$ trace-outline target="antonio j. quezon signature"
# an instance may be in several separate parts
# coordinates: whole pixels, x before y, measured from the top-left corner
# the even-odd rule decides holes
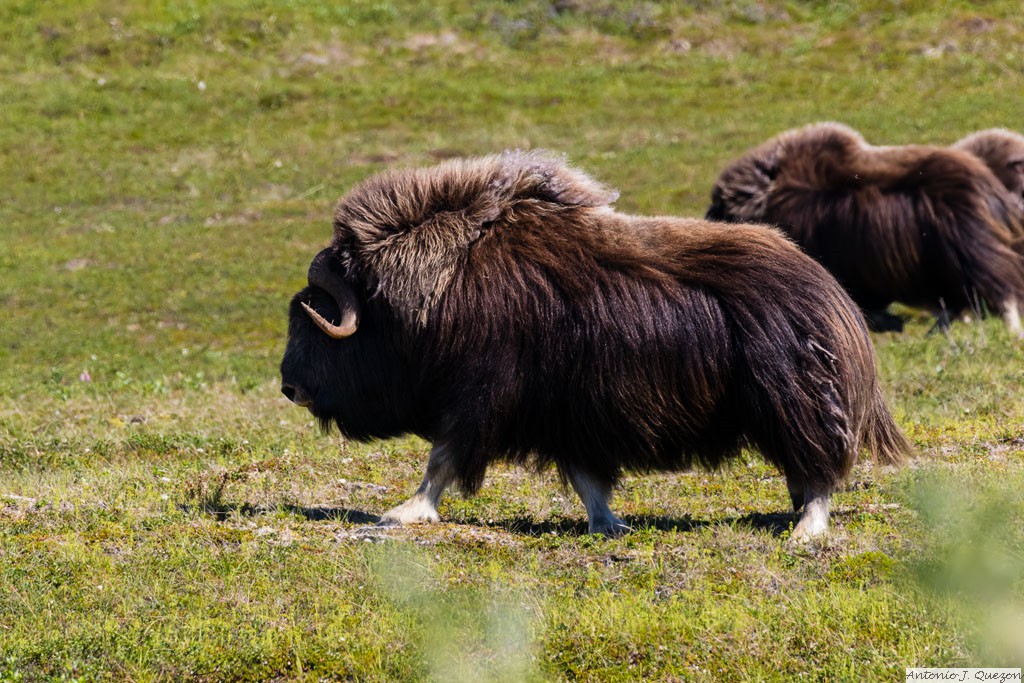
[[[988,683],[1008,683],[1014,681],[1022,681],[1022,668],[907,668],[905,681],[935,681],[964,683],[976,681],[982,681]]]

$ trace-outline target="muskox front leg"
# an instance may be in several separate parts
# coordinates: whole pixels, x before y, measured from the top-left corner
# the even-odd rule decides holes
[[[828,528],[829,510],[831,494],[811,488],[806,488],[804,492],[803,512],[790,537],[790,541],[794,543],[805,543],[825,534]]]
[[[800,511],[804,504],[805,493],[803,484],[798,482],[793,478],[787,478],[787,487],[793,507],[794,512]]]
[[[902,332],[904,328],[904,323],[902,318],[889,313],[884,309],[862,309],[865,320],[871,330],[877,332]]]
[[[384,513],[378,523],[382,526],[388,526],[439,522],[439,518],[437,506],[444,492],[455,476],[450,454],[443,445],[435,444],[430,453],[424,478],[414,495],[402,504]]]
[[[1024,328],[1022,328],[1021,317],[1016,298],[1011,298],[1003,303],[1003,318],[1011,334],[1020,337],[1024,336]]]
[[[591,475],[576,468],[567,468],[565,473],[569,482],[581,499],[586,509],[588,517],[588,533],[598,533],[608,536],[615,536],[630,531],[630,527],[613,514],[608,504],[611,494],[611,484],[599,481]]]
[[[951,314],[949,310],[943,307],[936,316],[936,320],[932,326],[927,332],[926,336],[941,332],[945,333],[949,331],[956,314]]]

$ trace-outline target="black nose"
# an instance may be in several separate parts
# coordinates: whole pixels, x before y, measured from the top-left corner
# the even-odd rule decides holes
[[[288,400],[301,407],[310,407],[313,402],[305,392],[300,388],[287,383],[283,383],[281,390]]]

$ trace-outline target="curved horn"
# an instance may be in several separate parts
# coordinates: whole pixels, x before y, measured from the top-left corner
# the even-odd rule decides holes
[[[327,320],[304,301],[302,305],[315,324],[327,335],[335,339],[344,339],[354,334],[358,327],[360,314],[359,307],[355,292],[336,272],[329,267],[329,260],[334,257],[330,248],[319,252],[311,263],[307,277],[309,285],[322,289],[331,295],[337,304],[341,315],[341,322],[337,325]]]

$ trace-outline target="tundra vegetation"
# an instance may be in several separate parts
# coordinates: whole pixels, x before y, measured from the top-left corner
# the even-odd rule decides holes
[[[360,532],[417,486],[429,445],[411,437],[358,446],[327,435],[280,395],[277,365],[284,347],[289,296],[303,286],[310,257],[329,242],[333,203],[354,183],[385,168],[518,147],[555,149],[620,192],[619,211],[701,216],[719,168],[769,135],[812,121],[841,119],[878,144],[951,144],[973,130],[1017,126],[1024,107],[1024,35],[1017,2],[707,2],[673,5],[626,1],[392,3],[380,0],[314,5],[284,0],[38,3],[14,0],[0,4],[0,156],[0,680],[667,680],[894,680],[909,666],[1020,666],[1024,655],[1024,350],[996,318],[925,337],[931,318],[912,310],[903,334],[875,336],[880,380],[897,420],[919,450],[907,468],[891,473],[860,466],[834,500],[831,536],[802,550],[785,544],[794,520],[780,475],[754,456],[721,472],[628,477],[616,493],[615,510],[637,530],[615,540],[587,534],[584,510],[555,479],[497,466],[474,499],[446,498],[440,525]]]

